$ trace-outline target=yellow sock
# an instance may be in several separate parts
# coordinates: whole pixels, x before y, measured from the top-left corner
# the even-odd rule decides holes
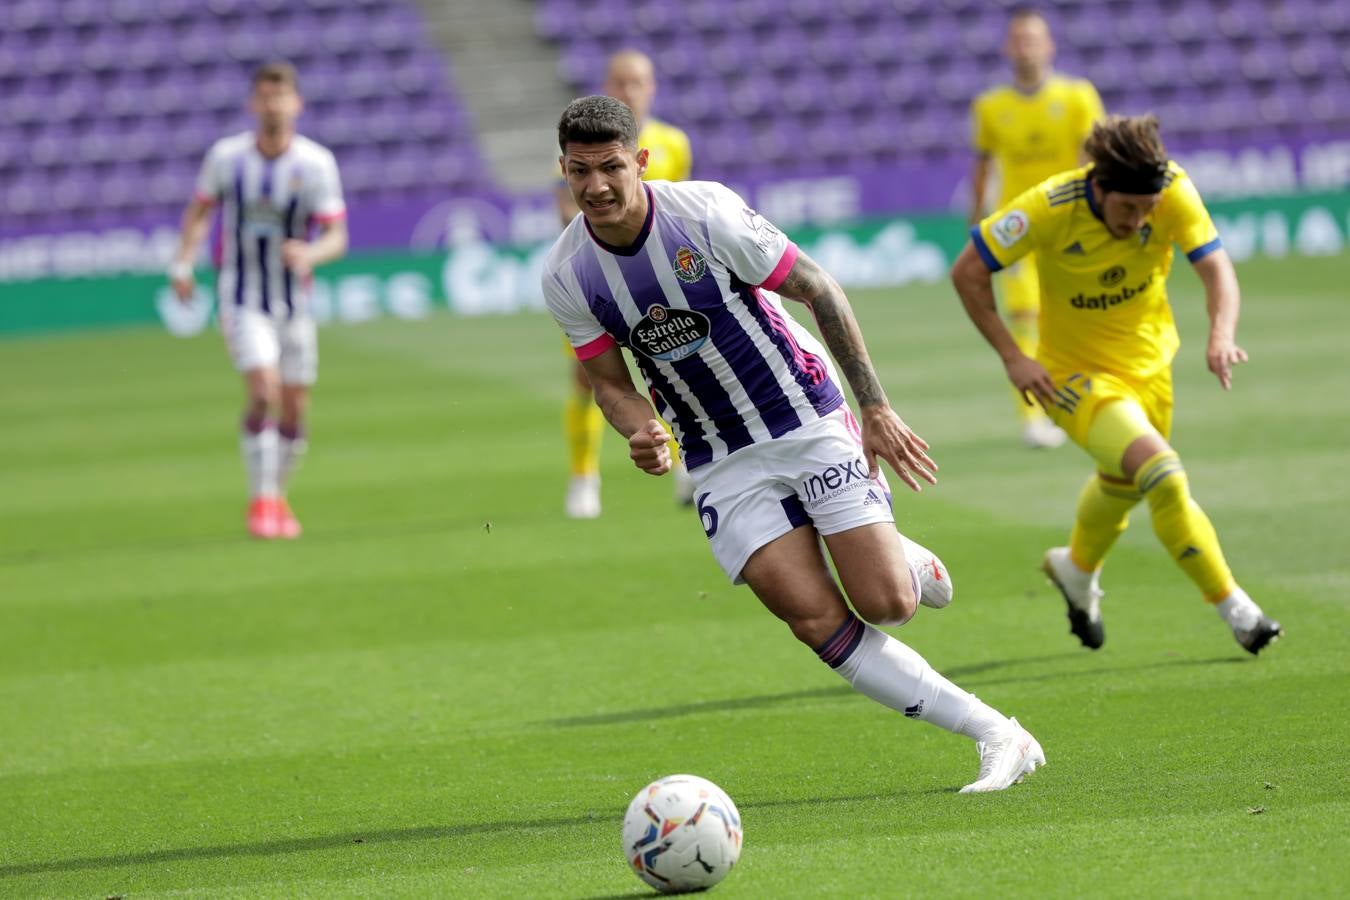
[[[598,474],[601,438],[604,426],[603,415],[589,392],[571,391],[565,403],[564,414],[564,430],[568,444],[570,468],[572,476],[590,476]]]
[[[1127,527],[1129,511],[1140,501],[1141,495],[1130,485],[1095,473],[1084,486],[1080,494],[1076,517],[1069,544],[1071,559],[1081,569],[1090,573],[1099,567],[1111,547]]]
[[[1217,604],[1233,592],[1236,584],[1224,557],[1214,528],[1206,515],[1190,496],[1187,475],[1175,451],[1167,450],[1153,456],[1140,467],[1135,476],[1135,487],[1147,498],[1151,511],[1154,530],[1160,540],[1186,574],[1199,588],[1207,602]]]

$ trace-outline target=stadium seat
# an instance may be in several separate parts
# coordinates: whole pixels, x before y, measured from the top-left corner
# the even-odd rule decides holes
[[[289,58],[299,64],[302,90],[311,104],[301,130],[340,146],[349,201],[388,194],[392,182],[402,191],[470,184],[484,176],[464,107],[449,84],[443,59],[428,41],[415,6],[405,0],[308,0],[298,4],[254,0],[9,0],[0,5],[0,95],[5,96],[5,114],[0,120],[0,178],[4,185],[3,211],[11,225],[60,229],[64,222],[121,221],[128,215],[167,215],[173,222],[190,192],[202,156],[212,141],[247,126],[247,78],[252,67],[268,58]],[[24,168],[22,183],[11,184],[7,172]],[[380,149],[399,144],[395,157]]]

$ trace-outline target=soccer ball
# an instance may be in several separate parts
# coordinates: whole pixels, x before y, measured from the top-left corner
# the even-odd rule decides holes
[[[694,775],[672,775],[658,780],[639,791],[629,806],[623,822],[622,838],[624,853],[636,874],[647,884],[666,894],[707,889],[720,882],[737,862],[742,847],[742,828],[739,814],[733,802],[718,786],[707,780]]]

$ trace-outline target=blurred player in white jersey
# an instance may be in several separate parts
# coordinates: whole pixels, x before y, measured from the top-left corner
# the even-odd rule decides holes
[[[259,538],[296,538],[302,530],[285,497],[289,477],[306,446],[304,421],[309,392],[317,376],[317,334],[309,306],[313,268],[344,256],[347,246],[346,210],[335,159],[329,150],[295,132],[295,122],[304,107],[293,66],[275,61],[259,68],[253,76],[250,107],[257,121],[257,130],[223,138],[211,147],[204,160],[193,197],[184,213],[179,247],[169,274],[176,295],[186,302],[195,291],[192,263],[209,229],[213,208],[221,206],[220,241],[217,250],[217,302],[221,326],[234,366],[243,376],[247,398],[241,429],[241,449],[249,480],[248,531]]]
[[[564,112],[558,126],[562,168],[581,213],[564,231],[546,259],[541,285],[548,307],[578,354],[604,416],[627,440],[636,466],[655,476],[671,471],[669,437],[656,414],[671,422],[693,481],[698,510],[714,556],[732,581],[747,583],[765,606],[859,692],[899,712],[976,740],[981,760],[979,777],[962,792],[1001,791],[1045,761],[1040,745],[1021,726],[947,680],[912,649],[866,622],[900,626],[920,604],[942,608],[951,600],[951,578],[936,555],[897,533],[880,457],[915,491],[920,479],[936,483],[926,444],[894,413],[876,377],[849,303],[835,281],[730,189],[712,182],[641,181],[649,159],[630,108],[611,97],[576,99]],[[779,295],[808,306],[861,407],[860,423],[847,408],[825,348],[787,314]],[[648,387],[645,394],[633,385],[621,349],[627,346]],[[837,583],[821,550],[822,540],[839,575]]]

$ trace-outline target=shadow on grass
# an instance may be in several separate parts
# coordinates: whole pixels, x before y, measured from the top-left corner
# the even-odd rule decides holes
[[[60,561],[114,554],[151,553],[236,547],[263,543],[247,535],[242,528],[237,531],[208,533],[187,537],[152,537],[142,541],[97,543],[83,546],[42,546],[0,553],[0,567]],[[412,537],[463,531],[467,529],[484,529],[485,523],[481,519],[460,516],[411,521],[393,521],[385,523],[331,527],[306,531],[304,543],[311,544],[367,538]]]
[[[1174,659],[1117,666],[1065,667],[1056,671],[981,677],[985,673],[1022,666],[1074,660],[1089,662],[1093,659],[1086,651],[1068,651],[1062,653],[988,661],[952,667],[942,672],[963,687],[986,686],[1013,683],[1029,683],[1071,677],[1088,677],[1171,667],[1242,663],[1247,661],[1244,657],[1230,656],[1203,659]],[[838,686],[732,698],[580,716],[563,717],[539,722],[544,726],[562,728],[601,726],[658,720],[693,715],[762,708],[795,701],[841,699],[858,695],[850,686]]]
[[[245,857],[266,857],[350,848],[356,853],[362,845],[456,839],[469,836],[519,832],[561,830],[596,824],[615,829],[622,817],[622,807],[569,817],[389,829],[196,847],[177,848],[6,865],[0,866],[0,880],[38,874],[59,873]],[[845,796],[768,799],[739,804],[741,809],[823,806],[883,800],[930,794],[954,793],[954,789],[930,789],[916,791],[888,791]],[[634,894],[616,895],[624,897],[650,894],[640,890]]]
[[[539,724],[556,727],[574,727],[597,726],[654,720],[692,715],[766,707],[794,701],[830,698],[839,698],[856,694],[852,688],[840,685],[830,687],[674,705],[591,715],[558,718],[545,721]]]

